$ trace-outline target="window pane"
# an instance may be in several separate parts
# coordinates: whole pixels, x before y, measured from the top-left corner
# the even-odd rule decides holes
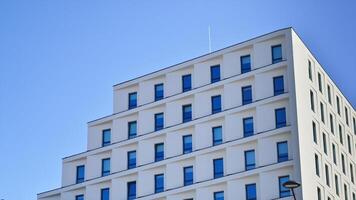
[[[193,184],[193,167],[191,166],[187,167],[184,167],[184,183],[185,187],[186,185],[190,185]]]
[[[248,150],[250,151],[245,151],[245,170],[250,170],[255,168],[255,151],[253,150]]]
[[[129,109],[131,109],[137,107],[137,92],[133,92],[135,93],[130,93],[129,96],[128,105]]]
[[[77,172],[76,183],[79,183],[84,182],[85,170],[85,166],[83,165],[79,166],[77,166]]]
[[[217,66],[211,66],[210,70],[211,74],[211,83],[212,83],[220,81],[220,65],[215,65]]]
[[[283,141],[285,142],[278,142],[277,145],[278,161],[279,162],[289,161],[288,160],[288,145],[287,141]]]
[[[161,84],[156,84],[155,87],[155,101],[157,101],[163,99],[164,95],[164,86],[161,82]]]
[[[109,200],[110,195],[110,191],[109,188],[104,188],[106,189],[101,189],[101,200]]]
[[[192,106],[190,105],[185,105],[182,107],[183,115],[183,123],[186,122],[191,121],[192,119]]]
[[[219,178],[224,176],[224,172],[223,159],[221,158],[217,159],[215,159],[213,160],[214,166],[214,178]]]
[[[103,130],[102,133],[102,146],[105,146],[110,145],[111,141],[111,130],[109,129],[105,129],[107,130]]]
[[[283,186],[284,183],[288,181],[289,181],[289,176],[282,176],[284,177],[279,177],[279,188],[280,198],[287,197],[291,195],[290,191],[291,190]]]
[[[222,191],[220,192],[215,192],[214,195],[214,200],[224,200],[224,192]]]
[[[183,154],[192,152],[192,135],[185,135],[187,136],[183,136]]]
[[[246,192],[246,200],[256,200],[257,198],[256,184],[249,184],[245,186]]]
[[[222,138],[222,127],[220,126],[218,127],[214,127],[212,128],[213,136],[213,144],[214,146],[222,143],[223,139]]]
[[[283,76],[277,76],[279,77],[275,77],[273,78],[274,90],[274,95],[276,95],[283,94],[284,92],[284,83]]]
[[[254,132],[253,122],[253,118],[251,117],[247,117],[249,118],[244,118],[243,121],[243,125],[244,137],[252,136]]]
[[[185,92],[191,90],[192,86],[191,81],[191,75],[189,74],[190,75],[186,75],[182,76],[182,91]]]
[[[110,174],[110,158],[106,158],[108,159],[103,159],[102,162],[102,176],[106,176]]]
[[[157,113],[159,114],[155,114],[155,131],[156,131],[160,130],[164,128],[164,114],[162,113]]]
[[[155,175],[155,193],[163,192],[164,190],[164,175],[162,174],[157,174],[159,175]]]
[[[251,71],[251,66],[250,55],[245,55],[247,56],[241,56],[240,60],[241,64],[241,73],[245,73]]]
[[[250,86],[244,86],[246,87],[242,87],[242,103],[243,105],[247,104],[252,103],[252,87]]]
[[[75,198],[75,200],[84,200],[84,195],[77,195]]]
[[[281,45],[275,45],[277,46],[272,46],[272,63],[276,63],[282,61],[282,49]]]
[[[136,167],[136,151],[132,151],[128,152],[128,169],[131,169]]]
[[[275,112],[276,128],[278,128],[286,126],[286,115],[285,108],[278,108],[280,109],[276,109]]]
[[[158,161],[160,161],[164,159],[164,144],[162,143],[158,143],[160,144],[156,144],[155,147],[155,159],[156,163]]]
[[[131,139],[137,136],[137,122],[135,121],[131,121],[133,122],[129,122],[128,125],[128,138]]]
[[[214,114],[220,112],[221,112],[221,96],[219,95],[217,96],[212,96],[211,98],[212,114]]]
[[[136,197],[136,182],[134,181],[132,182],[128,182],[127,185],[127,197],[128,195],[127,199],[130,200],[134,200]]]

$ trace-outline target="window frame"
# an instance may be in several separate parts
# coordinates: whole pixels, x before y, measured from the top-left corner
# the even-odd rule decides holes
[[[241,87],[242,101],[242,105],[244,105],[251,104],[253,101],[252,86],[253,85],[249,85]]]
[[[274,77],[273,78],[273,82],[274,96],[275,96],[279,95],[284,94],[285,89],[284,86],[284,76],[282,75]],[[278,85],[278,81],[282,81],[281,84],[282,82],[281,88],[277,88],[279,87]]]
[[[279,187],[279,198],[282,198],[291,196],[291,192],[290,189],[283,186],[284,183],[290,180],[290,176],[288,175],[284,175],[286,176],[280,176],[278,177]],[[282,180],[285,179],[285,178],[289,179],[285,181],[286,180]]]
[[[240,56],[240,66],[241,74],[243,74],[251,71],[251,56],[249,53],[248,55]],[[247,58],[249,59],[249,63],[247,64],[245,64],[243,63],[244,59],[245,59]]]
[[[128,151],[127,154],[127,169],[132,169],[137,167],[137,154],[136,150],[131,150],[133,151]],[[134,160],[133,162],[133,158],[130,157],[134,154]]]
[[[102,177],[110,175],[111,171],[111,165],[110,167],[111,163],[109,162],[111,162],[110,158],[105,158],[103,159],[102,160],[101,171],[101,175]],[[109,164],[108,165],[108,170],[103,169],[105,168],[105,163]]]
[[[128,139],[133,139],[133,138],[137,137],[137,121],[131,121],[129,122],[128,123]],[[135,125],[135,132],[132,131],[132,126]]]
[[[213,140],[212,141],[213,145],[211,146],[214,146],[219,145],[223,143],[223,133],[222,126],[214,126],[216,127],[212,127],[212,136]],[[219,132],[216,132],[216,130],[220,130],[220,136],[222,137],[220,138],[216,138],[216,134],[219,133]]]
[[[252,170],[256,168],[256,159],[255,150],[253,149],[249,149],[251,150],[245,150],[244,153],[245,168],[245,172],[246,171]],[[248,155],[253,155],[253,163],[248,163]]]
[[[192,75],[190,74],[185,74],[187,75],[183,75],[182,78],[182,91],[183,93],[188,91],[192,90]],[[186,83],[189,83],[187,86]]]
[[[213,176],[215,180],[216,179],[219,178],[224,177],[224,159],[222,158],[215,158],[217,159],[213,159],[213,173],[214,171],[213,175],[215,176]],[[220,171],[218,171],[218,167],[219,168],[223,169]],[[219,165],[220,162],[221,166],[216,166]]]
[[[192,185],[194,182],[194,170],[193,166],[186,166],[188,167],[184,167],[183,170],[183,178],[184,186]],[[190,175],[189,172],[186,171],[191,170],[191,179],[189,179]]]
[[[219,82],[221,79],[221,73],[220,64],[218,64],[216,65],[210,66],[210,82],[211,84],[217,82]],[[218,73],[217,75],[213,73]],[[218,75],[218,77],[214,77],[216,76]],[[215,71],[216,70],[218,71]]]
[[[220,113],[222,110],[222,108],[221,95],[215,95],[211,97],[211,113],[213,114]],[[215,107],[216,104],[215,103],[219,104],[217,106],[219,107]]]
[[[278,63],[282,61],[283,61],[283,53],[282,44],[279,44],[271,46],[272,62],[272,64]],[[275,53],[277,53],[273,50],[277,48],[280,48],[281,53],[280,57],[274,57],[276,56]]]
[[[154,100],[157,101],[164,99],[164,84],[162,83],[157,83],[159,84],[155,84],[154,87]],[[158,89],[163,88],[160,90]]]
[[[277,142],[277,162],[279,163],[284,162],[289,160],[289,154],[288,141],[279,141],[281,142]],[[281,153],[280,150],[280,145],[286,145],[287,151],[286,155]]]
[[[191,153],[193,150],[193,138],[191,134],[187,135],[185,135],[182,137],[183,149],[183,154]],[[186,139],[188,138],[192,138],[189,140],[191,140],[190,144],[188,143],[186,143]],[[186,147],[189,145],[189,148]]]
[[[182,108],[182,123],[184,123],[192,121],[192,104],[185,104],[187,105],[183,105]],[[190,108],[190,111],[186,112],[187,107],[188,108]]]
[[[85,181],[85,165],[78,165],[76,168],[76,184],[81,183]],[[82,169],[83,170],[82,174],[83,172],[83,177],[79,177],[79,169]]]
[[[158,162],[164,160],[164,155],[165,157],[164,152],[164,143],[158,143],[156,144],[155,145],[155,162]],[[162,152],[158,152],[158,147],[161,146],[162,146],[162,150],[163,148]],[[160,155],[161,154],[163,155]]]
[[[275,109],[275,124],[276,128],[279,128],[286,127],[287,123],[287,117],[286,108],[284,107],[280,108]],[[284,112],[284,121],[278,122],[277,120],[278,118],[277,113],[281,112],[284,111],[283,114]]]
[[[254,135],[254,124],[253,117],[247,117],[243,118],[243,131],[244,137],[249,137]],[[251,126],[252,124],[252,130],[248,130],[248,121],[252,120],[250,121],[252,121]]]
[[[165,185],[164,180],[164,175],[162,172],[161,174],[157,174],[154,176],[155,180],[155,186],[154,184],[155,188],[155,193],[159,193],[164,192],[164,183]],[[162,186],[159,186],[159,182],[160,180],[158,179],[161,179],[162,183]]]
[[[154,126],[154,130],[157,131],[164,129],[164,113],[162,112],[158,113],[157,112],[154,116],[154,121],[155,119],[154,124],[155,122]],[[160,124],[159,118],[157,117],[162,116],[162,124]]]
[[[107,146],[111,144],[111,129],[105,129],[103,130],[102,131],[102,147],[103,147]],[[106,139],[107,141],[106,135],[108,137],[109,137],[107,142]]]
[[[127,182],[127,200],[132,200],[136,199],[137,192],[136,181],[129,181],[131,182]],[[131,191],[132,186],[130,185],[134,185],[134,192]],[[133,194],[130,193],[135,193]]]
[[[132,92],[128,94],[128,108],[129,110],[137,107],[137,100],[138,96],[137,92]],[[132,96],[135,96],[135,99],[131,99]]]
[[[257,187],[256,183],[252,183],[250,184],[246,184],[245,187],[246,200],[257,200]],[[249,188],[252,187],[253,189],[253,193],[252,195],[254,196],[250,197],[250,193],[249,190],[250,192]]]

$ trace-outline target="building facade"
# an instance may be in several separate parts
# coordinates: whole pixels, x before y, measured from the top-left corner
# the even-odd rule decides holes
[[[356,114],[354,109],[291,27],[285,28],[193,59],[113,86],[114,97],[113,114],[88,123],[88,139],[87,151],[63,159],[62,184],[60,188],[38,194],[38,200],[130,200],[134,199],[147,200],[229,200],[244,199],[248,200],[293,199],[291,191],[282,186],[288,180],[294,180],[302,184],[295,192],[297,199],[312,200],[356,200],[356,126],[355,122]]]

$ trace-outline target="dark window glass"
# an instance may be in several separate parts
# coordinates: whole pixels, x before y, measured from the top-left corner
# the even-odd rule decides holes
[[[347,135],[348,147],[348,151],[351,155],[352,153],[351,140],[351,139],[350,135]]]
[[[280,45],[274,45],[276,46],[272,46],[272,63],[276,63],[282,61],[282,46]]]
[[[153,87],[155,87],[155,101],[156,101],[160,100],[164,98],[164,87],[163,83],[159,83],[161,84],[157,84]]]
[[[224,176],[224,171],[223,158],[218,158],[220,159],[215,159],[213,160],[214,172],[214,178],[219,178]]]
[[[188,166],[190,167],[184,167],[183,172],[184,170],[184,186],[190,185],[193,184],[193,166]]]
[[[187,135],[183,136],[183,154],[189,153],[192,152],[192,135]]]
[[[129,151],[127,154],[128,163],[127,168],[130,169],[135,168],[136,166],[136,151]]]
[[[136,108],[137,106],[137,92],[132,92],[134,93],[129,93],[128,100],[128,108],[131,109]]]
[[[317,154],[315,154],[315,165],[316,175],[320,176],[319,163],[319,159]]]
[[[340,106],[340,101],[338,96],[336,96],[337,110],[338,114],[341,115]]]
[[[313,140],[316,145],[317,143],[317,137],[316,126],[315,122],[312,122],[312,126],[313,136]]]
[[[330,182],[329,169],[328,165],[325,165],[325,177],[327,186],[330,186]]]
[[[109,188],[103,188],[105,189],[101,189],[101,200],[109,200],[110,198],[110,192]]]
[[[127,200],[132,200],[136,199],[136,181],[131,181],[133,182],[128,182],[127,185]]]
[[[157,174],[159,175],[155,175],[155,193],[163,192],[164,190],[164,175],[162,174]]]
[[[245,158],[245,170],[250,170],[255,169],[256,165],[255,167],[255,151],[253,150],[249,150],[244,152]]]
[[[287,197],[291,195],[290,191],[291,190],[283,186],[284,183],[288,181],[289,181],[289,176],[281,176],[283,177],[279,177],[279,194],[280,198]]]
[[[345,106],[345,120],[347,125],[349,125],[348,111],[348,110]]]
[[[348,191],[347,186],[348,185],[344,184],[344,199],[347,200],[348,200]]]
[[[327,85],[328,101],[331,105],[332,104],[331,91],[331,89],[329,85]]]
[[[345,161],[345,157],[342,153],[341,156],[341,158],[342,170],[345,175],[346,175],[346,170]]]
[[[243,127],[244,137],[252,136],[254,133],[253,118],[254,117],[247,117],[249,118],[244,118],[243,121]]]
[[[310,98],[311,110],[315,112],[314,98],[314,94],[310,89]]]
[[[340,124],[339,127],[339,139],[341,144],[343,144],[343,137],[342,128]]]
[[[85,174],[85,166],[83,165],[79,165],[81,166],[77,166],[77,170],[75,171],[77,171],[76,176],[76,183],[80,183],[84,182]]]
[[[350,162],[350,178],[352,183],[354,183],[354,168],[352,164]]]
[[[330,114],[330,127],[331,133],[335,134],[334,133],[334,123],[333,116],[334,115]]]
[[[128,138],[131,139],[136,137],[137,135],[137,122],[135,121],[131,121],[133,122],[129,122],[128,125]]]
[[[214,200],[224,200],[224,192],[222,191],[218,191],[220,192],[214,192]]]
[[[257,193],[256,184],[249,184],[245,186],[246,194],[246,200],[257,200]]]
[[[247,72],[251,71],[251,60],[250,55],[245,55],[247,56],[241,56],[240,58],[241,68],[241,72],[242,74]]]
[[[182,91],[184,92],[188,91],[192,89],[191,74],[187,74],[189,75],[183,75],[182,78]]]
[[[325,154],[327,155],[328,154],[327,145],[327,140],[326,135],[327,134],[323,133],[323,149]]]
[[[245,105],[251,103],[252,103],[252,87],[250,86],[244,86],[246,87],[242,87],[242,104]]]
[[[335,175],[335,191],[338,196],[339,196],[339,182],[338,177],[339,176]]]
[[[321,120],[324,124],[325,123],[324,112],[324,104],[320,102],[320,109],[321,113],[320,111],[321,119]]]
[[[84,200],[84,195],[77,195],[75,198],[75,200]]]
[[[353,120],[353,125],[354,131],[354,135],[356,135],[356,121],[354,117]]]
[[[288,145],[287,141],[282,141],[284,142],[279,142],[278,141],[277,146],[278,162],[281,162],[288,161]]]
[[[111,129],[105,129],[107,130],[103,130],[102,133],[102,145],[103,147],[109,145],[110,145],[111,141]]]
[[[186,122],[188,122],[192,120],[192,106],[190,105],[185,105],[182,107],[182,111],[183,115],[182,117],[183,119],[182,118],[183,123]]]
[[[105,158],[107,159],[102,159],[102,176],[105,176],[110,175],[110,158]]]
[[[353,196],[353,200],[356,200],[356,194],[354,193],[351,195]]]
[[[212,128],[213,142],[213,146],[221,144],[223,142],[222,135],[222,127],[220,126],[216,127],[214,127]]]
[[[321,200],[321,190],[318,186],[317,189],[317,197],[318,199],[316,200]]]
[[[279,95],[284,93],[284,80],[283,76],[277,76],[279,77],[274,77],[273,79],[274,91],[274,95]]]
[[[218,96],[212,96],[211,98],[212,114],[214,114],[220,112],[221,112],[221,95],[216,95]]]
[[[319,90],[322,94],[323,90],[322,85],[322,80],[321,75],[322,74],[318,73],[318,82]]]
[[[211,83],[214,83],[220,81],[220,65],[214,65],[216,66],[211,66],[210,70],[211,76]]]
[[[337,165],[337,161],[336,152],[336,148],[334,144],[332,144],[333,157],[333,161],[335,165]]]
[[[162,143],[158,143],[160,144],[155,144],[155,162],[156,162],[160,161],[164,159],[164,144]]]
[[[162,113],[158,113],[156,114],[155,115],[155,131],[158,131],[164,128],[164,114]]]
[[[276,128],[285,127],[286,125],[286,112],[285,108],[278,108],[280,109],[275,109],[275,114]]]
[[[311,62],[312,61],[308,60],[308,67],[309,79],[312,81],[313,80],[312,75],[312,67]]]

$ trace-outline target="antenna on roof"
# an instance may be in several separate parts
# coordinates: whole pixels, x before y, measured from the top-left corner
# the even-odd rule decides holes
[[[209,53],[211,53],[211,29],[209,24],[208,28],[208,32],[209,46]]]

